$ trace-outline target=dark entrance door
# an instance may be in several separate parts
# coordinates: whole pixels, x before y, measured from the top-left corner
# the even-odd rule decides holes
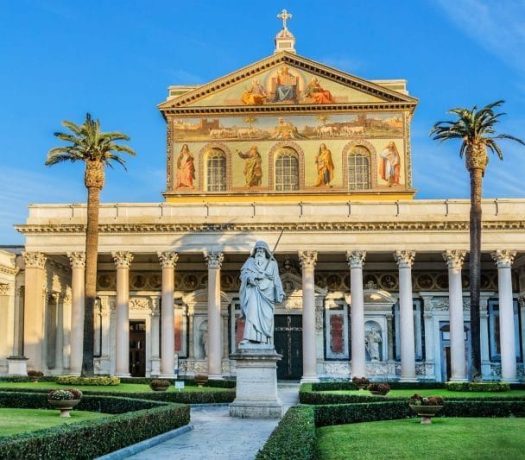
[[[280,380],[299,380],[302,376],[303,371],[302,360],[302,316],[298,315],[275,315],[274,343],[277,353],[282,354],[282,360],[277,363],[277,378]]]
[[[130,321],[129,332],[129,368],[132,377],[145,377],[145,371],[146,356],[145,352],[145,338],[146,340],[145,332],[146,328],[145,325],[145,321]]]

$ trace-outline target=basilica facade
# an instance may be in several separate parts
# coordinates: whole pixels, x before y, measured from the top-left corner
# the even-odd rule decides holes
[[[212,378],[235,377],[235,362],[229,358],[242,338],[244,325],[239,308],[240,269],[257,240],[267,241],[277,260],[286,297],[275,309],[274,344],[282,358],[278,365],[278,378],[308,381],[355,376],[387,381],[464,381],[470,377],[469,271],[463,270],[469,244],[469,200],[417,200],[412,185],[410,125],[418,100],[409,94],[405,80],[368,81],[297,55],[294,38],[285,23],[275,39],[275,52],[268,57],[202,86],[170,86],[167,99],[158,106],[166,124],[166,189],[160,203],[114,203],[101,205],[98,269],[98,297],[95,312],[95,372],[123,376],[191,376],[204,372]],[[15,374],[25,367],[54,375],[79,373],[82,359],[86,206],[74,204],[50,205],[30,205],[27,221],[16,228],[25,235],[25,248],[0,251],[0,374]],[[523,379],[525,292],[525,199],[496,199],[484,200],[481,281],[482,372],[484,379],[514,382]]]

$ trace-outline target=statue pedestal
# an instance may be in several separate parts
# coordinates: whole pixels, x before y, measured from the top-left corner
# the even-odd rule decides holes
[[[283,409],[277,393],[277,386],[276,363],[281,359],[281,355],[277,354],[273,345],[248,343],[240,345],[236,353],[232,354],[230,358],[236,360],[237,379],[236,388],[236,398],[230,406],[230,416],[246,418],[281,418]]]
[[[28,358],[21,356],[10,356],[7,358],[8,366],[8,376],[27,376],[27,364]]]

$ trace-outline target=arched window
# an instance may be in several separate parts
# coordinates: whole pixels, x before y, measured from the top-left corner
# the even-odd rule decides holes
[[[223,151],[216,148],[212,148],[207,155],[207,191],[212,192],[217,192],[226,191],[226,187],[227,183],[226,178],[226,157]]]
[[[297,154],[291,147],[283,147],[280,151],[277,157],[275,165],[275,191],[291,191],[299,189],[299,162]]]
[[[349,190],[363,190],[371,188],[370,171],[370,152],[364,147],[356,145],[348,155],[348,184]]]

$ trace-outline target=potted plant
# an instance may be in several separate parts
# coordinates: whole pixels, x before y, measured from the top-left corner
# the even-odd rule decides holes
[[[40,378],[44,376],[43,372],[34,370],[29,370],[27,373],[27,374],[31,381],[37,383]]]
[[[385,396],[390,390],[391,389],[389,384],[385,383],[372,383],[368,385],[367,389],[374,395],[379,396]]]
[[[166,391],[169,387],[170,385],[170,381],[166,379],[152,379],[149,384],[150,388],[154,391]]]
[[[82,391],[75,389],[60,389],[58,390],[52,390],[48,392],[48,403],[54,407],[58,408],[60,411],[60,417],[70,417],[70,411],[80,402],[82,395]]]
[[[352,379],[352,383],[359,389],[357,390],[361,390],[367,387],[369,384],[370,383],[368,378],[364,377],[353,377]]]
[[[415,394],[410,397],[409,402],[409,406],[417,415],[421,417],[421,424],[430,424],[432,423],[431,419],[441,410],[444,404],[444,399],[438,396],[424,397],[418,394]]]
[[[205,374],[196,374],[195,377],[195,382],[200,388],[208,382],[208,376]]]

